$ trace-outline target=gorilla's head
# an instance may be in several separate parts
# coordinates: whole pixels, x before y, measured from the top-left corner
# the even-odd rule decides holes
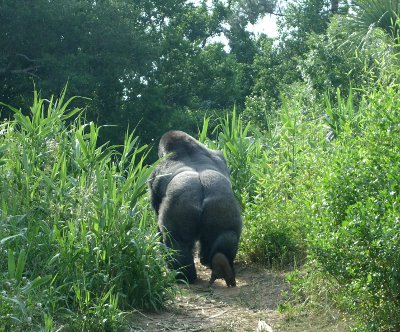
[[[186,133],[182,131],[169,131],[162,136],[160,140],[159,148],[158,153],[160,159],[173,152],[171,158],[178,159],[183,156],[189,156],[193,154],[201,154],[210,155],[209,150],[202,144]]]

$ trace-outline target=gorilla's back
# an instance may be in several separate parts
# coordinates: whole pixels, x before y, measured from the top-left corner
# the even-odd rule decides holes
[[[158,215],[158,224],[165,244],[176,251],[174,259],[170,264],[174,269],[180,269],[190,283],[197,278],[192,252],[195,241],[200,241],[200,262],[213,268],[211,283],[217,278],[224,278],[228,286],[235,286],[235,278],[233,262],[237,253],[242,224],[240,208],[235,198],[231,187],[229,170],[223,154],[219,151],[209,149],[189,135],[180,131],[171,131],[162,136],[159,146],[159,153],[160,161],[152,173],[148,181],[152,206]]]
[[[173,209],[177,209],[181,212],[184,210],[193,217],[196,216],[196,223],[202,222],[212,223],[214,218],[218,218],[217,223],[221,229],[221,223],[224,224],[223,219],[228,219],[225,224],[232,225],[232,219],[240,218],[240,211],[232,190],[229,179],[224,175],[217,171],[210,169],[206,169],[199,171],[186,169],[174,176],[167,187],[166,196],[169,205],[171,202]]]
[[[204,198],[208,198],[220,196],[225,196],[233,195],[231,185],[229,180],[226,176],[219,172],[211,169],[206,169],[200,172],[199,171],[199,176],[203,192]]]

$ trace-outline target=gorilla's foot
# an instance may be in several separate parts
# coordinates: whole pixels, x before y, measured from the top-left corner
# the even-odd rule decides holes
[[[213,256],[211,264],[212,273],[211,276],[209,283],[210,285],[213,284],[216,279],[221,279],[222,277],[225,281],[228,287],[235,287],[236,285],[235,275],[234,271],[225,255],[221,253],[217,253]]]
[[[196,270],[194,264],[190,264],[192,265],[182,267],[178,269],[177,268],[177,273],[176,278],[178,282],[187,282],[190,284],[194,283],[197,279],[197,275]]]

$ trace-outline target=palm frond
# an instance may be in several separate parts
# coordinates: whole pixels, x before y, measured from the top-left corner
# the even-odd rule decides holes
[[[383,31],[386,35],[391,37],[396,41],[399,37],[399,22],[398,22],[400,11],[400,0],[353,0],[353,11],[349,18],[349,25],[356,34],[364,35],[363,41],[365,41],[373,30],[379,29]]]

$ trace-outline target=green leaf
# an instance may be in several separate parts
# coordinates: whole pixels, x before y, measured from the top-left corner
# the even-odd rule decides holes
[[[13,239],[17,237],[21,237],[24,235],[21,233],[13,235],[12,235],[4,238],[0,240],[0,245],[2,245],[2,247],[5,243],[6,242],[9,240]]]
[[[21,281],[22,277],[22,274],[24,270],[26,261],[26,251],[25,249],[21,249],[21,250],[18,257],[17,265],[15,271],[15,277],[17,281]]]
[[[27,284],[27,285],[22,288],[23,291],[32,291],[48,283],[52,280],[53,277],[51,275],[47,275],[43,277],[39,276],[37,277],[32,281]]]
[[[15,264],[14,253],[11,249],[8,249],[8,274],[10,279],[14,279],[15,277],[16,268]]]

